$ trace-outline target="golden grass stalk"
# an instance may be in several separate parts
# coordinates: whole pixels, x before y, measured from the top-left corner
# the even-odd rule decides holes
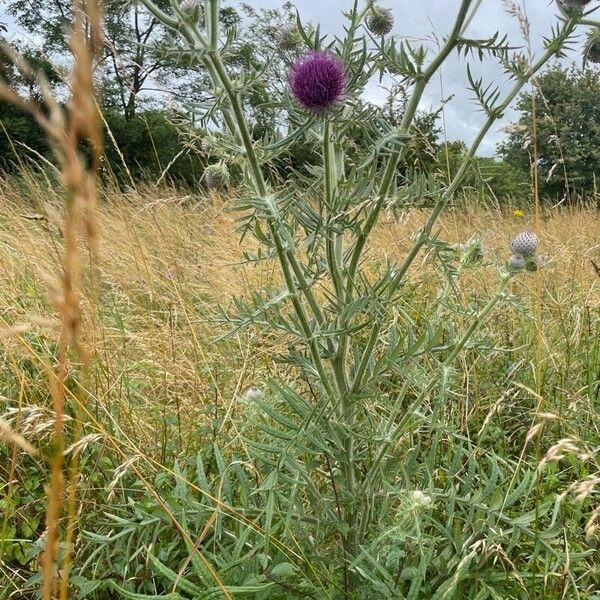
[[[65,383],[69,375],[69,353],[72,348],[80,363],[85,366],[88,360],[80,342],[82,273],[79,244],[79,239],[84,238],[94,257],[97,244],[95,217],[97,195],[96,176],[102,145],[102,130],[95,98],[94,81],[94,62],[102,46],[100,10],[97,1],[76,0],[74,6],[74,21],[71,38],[71,49],[74,59],[74,67],[70,88],[70,99],[65,110],[52,95],[49,85],[40,74],[35,74],[43,95],[46,112],[36,103],[21,97],[5,83],[0,83],[0,97],[28,111],[41,125],[52,145],[57,159],[65,192],[65,207],[62,228],[63,241],[61,282],[52,292],[52,301],[60,319],[60,328],[56,377],[51,379],[51,392],[55,417],[46,521],[46,547],[42,563],[43,567],[42,599],[49,600],[56,596],[58,568],[59,530],[64,501],[65,399]],[[68,575],[70,564],[70,549],[74,535],[75,511],[75,491],[77,475],[77,453],[71,461],[67,532],[59,598],[66,600],[68,593]],[[92,158],[91,165],[87,166],[78,146],[85,140],[90,146]],[[19,57],[12,54],[15,64],[23,71],[32,73],[31,68]]]

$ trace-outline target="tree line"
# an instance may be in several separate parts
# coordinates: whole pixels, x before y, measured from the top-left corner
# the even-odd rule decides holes
[[[105,171],[124,185],[142,180],[163,180],[192,187],[200,186],[206,166],[222,157],[206,148],[206,132],[218,135],[221,125],[216,115],[202,114],[202,107],[210,100],[207,74],[195,56],[177,49],[172,33],[141,5],[123,0],[105,0],[104,29],[105,43],[98,71],[101,106],[106,126]],[[565,68],[557,64],[541,75],[531,90],[521,96],[517,104],[518,121],[509,126],[495,158],[474,157],[464,188],[471,198],[525,199],[531,194],[531,167],[538,167],[541,196],[555,202],[569,201],[576,197],[595,195],[600,151],[600,108],[595,100],[600,96],[600,73],[590,68]],[[295,12],[292,2],[284,2],[279,9],[258,9],[248,4],[220,9],[220,19],[224,29],[237,29],[238,35],[227,51],[228,67],[238,74],[241,87],[245,72],[269,66],[263,77],[243,92],[254,138],[275,139],[277,131],[290,125],[274,100],[287,93],[287,71],[302,48],[301,37],[294,32]],[[2,41],[25,59],[32,71],[17,68],[11,51],[0,53],[0,78],[31,100],[42,100],[35,73],[41,71],[56,95],[60,98],[69,68],[69,25],[73,20],[71,0],[32,3],[27,0],[7,0],[6,12],[37,41],[35,48],[20,41],[10,28],[0,28]],[[399,169],[450,178],[467,151],[465,143],[442,141],[439,113],[422,113],[416,123],[408,154]],[[0,101],[0,170],[10,173],[51,154],[45,137],[30,116],[12,105]],[[306,171],[317,160],[318,146],[300,138],[295,146],[275,163],[274,177],[291,178]],[[402,117],[405,95],[401,83],[390,85],[386,102],[380,107],[369,107],[393,127]],[[358,122],[353,133],[355,144],[369,144]],[[168,0],[158,2],[166,8]]]

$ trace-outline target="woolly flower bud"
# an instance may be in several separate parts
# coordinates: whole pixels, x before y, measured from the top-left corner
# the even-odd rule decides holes
[[[575,13],[582,12],[586,5],[592,0],[557,0],[557,3],[560,9],[568,15]]]
[[[275,37],[276,44],[278,49],[284,51],[294,51],[301,45],[302,39],[298,27],[294,24],[289,24],[276,32]]]
[[[229,174],[226,166],[222,164],[217,164],[215,165],[211,165],[207,167],[204,173],[204,179],[206,186],[210,189],[221,189],[227,186],[229,179]]]
[[[249,385],[243,392],[243,397],[248,400],[257,400],[264,395],[263,391],[258,387],[254,385]]]
[[[600,63],[600,28],[595,28],[590,31],[585,46],[584,53],[584,59],[593,63]]]
[[[207,135],[207,136],[203,137],[201,143],[201,148],[204,153],[209,153],[212,147],[213,143],[211,137]]]
[[[526,268],[526,259],[522,255],[518,254],[510,257],[508,264],[508,269],[511,271],[518,271],[522,270]]]
[[[199,0],[180,0],[179,5],[180,10],[184,15],[187,21],[191,23],[195,23],[199,20],[200,14],[200,4]]]
[[[298,59],[294,64],[289,75],[289,84],[294,97],[302,107],[315,114],[321,114],[336,107],[345,93],[347,83],[344,65],[340,59],[332,53],[319,51],[310,51]]]
[[[371,13],[367,19],[367,27],[374,35],[383,36],[387,34],[392,30],[394,22],[394,17],[391,9],[373,6]]]
[[[510,243],[510,249],[515,255],[519,255],[526,257],[533,255],[535,253],[537,246],[537,235],[531,231],[523,231],[516,236]]]

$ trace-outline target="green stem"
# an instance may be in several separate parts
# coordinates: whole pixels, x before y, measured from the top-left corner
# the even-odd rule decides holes
[[[457,45],[472,0],[462,0],[453,28],[446,42],[440,51],[432,61],[425,71],[419,74],[410,100],[405,110],[399,129],[399,134],[406,134],[411,127],[423,94],[429,82],[439,68]],[[406,152],[405,144],[389,160],[385,170],[383,178],[379,188],[376,202],[357,237],[352,252],[347,276],[346,295],[346,303],[350,302],[352,297],[355,275],[367,240],[373,228],[377,222],[395,177],[397,167]]]

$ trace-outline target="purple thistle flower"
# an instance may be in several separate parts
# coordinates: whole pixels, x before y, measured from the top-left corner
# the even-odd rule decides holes
[[[310,112],[321,114],[335,107],[346,92],[347,81],[344,64],[338,57],[331,53],[320,51],[310,51],[298,59],[294,64],[289,75],[289,84],[293,95],[300,105]]]

